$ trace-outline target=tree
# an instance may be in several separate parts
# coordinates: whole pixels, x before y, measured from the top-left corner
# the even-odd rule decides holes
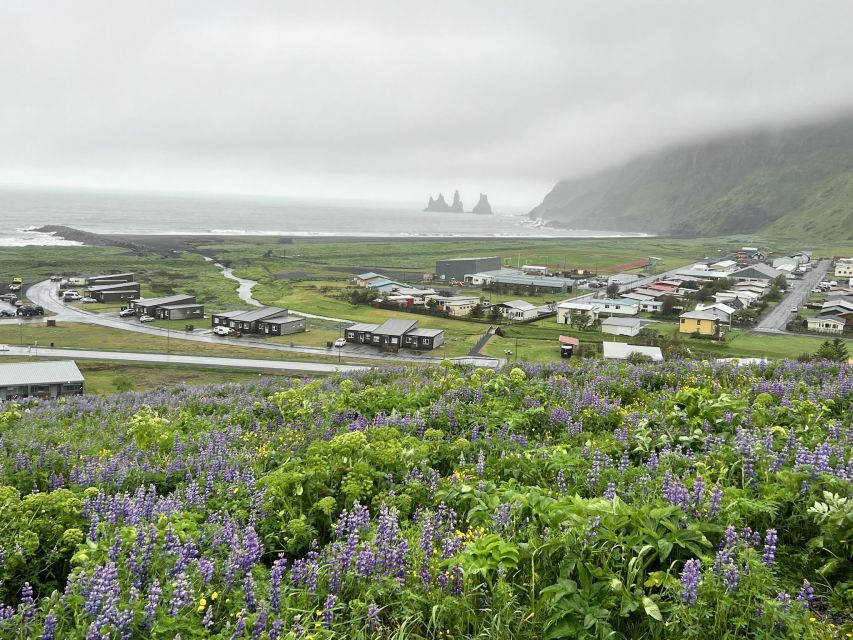
[[[570,325],[577,330],[582,331],[586,330],[589,326],[592,320],[591,316],[586,313],[582,312],[573,314],[572,313]]]
[[[832,342],[825,340],[821,346],[815,354],[815,358],[825,360],[840,362],[846,362],[849,358],[849,352],[843,340],[839,338],[835,338]]]
[[[469,314],[472,318],[482,318],[484,315],[484,311],[482,303],[477,303],[471,310]]]
[[[491,321],[496,322],[500,320],[501,318],[500,308],[496,305],[492,305],[489,309],[489,317]]]
[[[773,280],[773,285],[780,290],[786,290],[788,287],[787,279],[783,274]]]
[[[678,303],[677,297],[670,295],[666,295],[661,298],[661,307],[660,311],[661,315],[666,316],[671,316],[675,314],[675,308]]]
[[[608,297],[612,298],[618,295],[620,286],[616,281],[607,285],[606,292]]]
[[[771,301],[776,301],[781,300],[782,294],[779,288],[774,283],[768,292],[766,296],[766,300]]]

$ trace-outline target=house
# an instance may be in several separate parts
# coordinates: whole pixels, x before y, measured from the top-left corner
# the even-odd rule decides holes
[[[557,304],[556,309],[557,314],[556,321],[560,324],[570,324],[574,315],[583,314],[589,316],[591,324],[598,320],[598,305],[589,303],[581,303],[569,301],[565,301]]]
[[[372,282],[378,279],[388,279],[383,276],[373,272],[367,272],[354,277],[355,284],[361,287],[366,287]]]
[[[442,280],[451,280],[449,279],[463,280],[466,275],[480,272],[501,269],[501,258],[498,256],[491,256],[487,257],[482,257],[447,259],[436,261],[435,274],[437,279]]]
[[[660,312],[663,302],[649,297],[642,294],[632,293],[624,295],[623,299],[637,300],[639,307],[639,311],[643,312],[654,313]]]
[[[258,321],[258,333],[267,336],[281,336],[307,331],[307,322],[305,318],[286,315],[274,316]]]
[[[739,260],[748,260],[762,262],[767,259],[767,252],[757,247],[742,247],[740,251],[737,252],[736,259]]]
[[[636,336],[639,332],[641,328],[641,321],[636,318],[614,317],[604,318],[601,324],[601,329],[603,333],[615,335]]]
[[[196,304],[196,296],[179,294],[177,295],[147,299],[143,298],[135,299],[130,301],[130,307],[134,309],[137,316],[147,315],[153,317],[158,317],[157,312],[158,307],[173,305],[185,305]]]
[[[449,316],[456,317],[468,316],[474,308],[482,302],[481,298],[477,296],[432,296],[428,299],[434,302],[436,309],[446,312]]]
[[[6,401],[33,397],[42,398],[55,398],[61,396],[82,395],[84,391],[84,378],[74,361],[66,360],[64,361],[27,362],[0,364],[0,401]]]
[[[839,334],[843,333],[846,323],[845,318],[837,316],[820,316],[806,319],[808,331],[814,331],[824,333],[830,333]]]
[[[834,277],[853,277],[853,258],[841,258],[835,261]]]
[[[660,348],[656,347],[632,345],[620,342],[605,342],[602,344],[603,350],[603,357],[605,360],[618,361],[627,361],[632,354],[639,354],[649,357],[656,362],[661,362],[664,360],[662,352]]]
[[[358,323],[346,328],[344,334],[345,340],[350,343],[375,345],[386,350],[397,351],[400,347],[423,350],[429,350],[437,348],[444,343],[445,335],[443,330],[419,328],[417,320],[397,319],[390,319],[381,324]]]
[[[720,314],[716,313],[712,310],[705,310],[697,311],[696,310],[683,313],[679,317],[679,332],[687,334],[698,334],[702,336],[706,336],[717,337],[721,335],[720,328],[722,324]]]
[[[89,285],[85,291],[86,294],[100,303],[120,302],[139,299],[141,294],[140,284],[135,282],[119,282],[119,283],[95,285]]]
[[[94,276],[88,277],[85,282],[89,286],[97,286],[124,283],[132,283],[135,279],[135,272],[127,272],[123,273]]]
[[[674,295],[681,283],[682,282],[674,283],[662,282],[655,282],[648,285],[647,289],[649,290],[659,292],[662,296],[667,294]]]
[[[199,303],[187,303],[185,304],[180,304],[162,305],[157,307],[155,317],[159,319],[174,320],[204,319],[204,305]]]
[[[820,313],[821,316],[846,314],[849,313],[853,313],[853,302],[843,298],[834,298],[824,302],[821,306]]]
[[[736,310],[742,309],[748,307],[752,302],[757,301],[758,297],[756,294],[745,292],[724,291],[714,294],[715,303],[722,303]]]
[[[614,299],[608,299],[597,299],[593,302],[598,306],[600,314],[611,315],[636,315],[639,311],[639,302],[630,298]]]
[[[579,339],[569,336],[559,335],[560,352],[561,358],[569,358],[576,353],[579,347]]]
[[[756,263],[733,272],[729,275],[732,279],[740,281],[769,281],[775,279],[784,274],[777,269],[764,264]]]
[[[696,311],[710,311],[718,316],[722,324],[731,326],[731,322],[736,310],[735,308],[724,303],[719,302],[711,305],[706,305],[700,304],[696,307]]]
[[[241,333],[249,333],[269,335],[284,335],[306,330],[304,319],[293,320],[286,309],[275,307],[260,307],[251,310],[241,311],[232,311],[212,314],[211,319],[212,327],[224,326]],[[266,324],[262,328],[262,323]]]
[[[403,336],[403,346],[408,348],[424,350],[431,350],[443,345],[445,338],[444,330],[436,329],[416,328]]]
[[[727,259],[716,262],[710,264],[709,266],[711,270],[725,272],[729,273],[737,270],[737,262],[733,260]]]
[[[770,284],[765,281],[742,281],[740,282],[735,282],[732,288],[733,291],[738,292],[745,291],[754,293],[760,297],[762,297],[768,293],[770,289]]]
[[[812,258],[813,252],[809,251],[798,251],[800,252],[793,253],[792,257],[798,260],[799,264],[803,265],[811,262]]]
[[[504,317],[510,320],[519,321],[523,321],[535,319],[539,317],[541,308],[534,305],[523,300],[512,300],[501,303],[497,303],[493,305],[500,313]]]

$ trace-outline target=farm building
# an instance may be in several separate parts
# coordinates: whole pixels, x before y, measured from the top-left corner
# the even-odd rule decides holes
[[[442,280],[448,280],[452,279],[463,280],[466,274],[472,274],[484,271],[497,270],[501,269],[501,259],[498,255],[488,257],[461,258],[440,260],[436,261],[435,274],[437,279]]]

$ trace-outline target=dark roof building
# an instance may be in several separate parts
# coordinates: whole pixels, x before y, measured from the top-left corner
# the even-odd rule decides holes
[[[285,335],[306,330],[307,326],[304,318],[291,318],[287,309],[275,307],[261,307],[245,311],[232,311],[212,314],[212,327],[225,326],[243,333],[258,333],[266,335]]]
[[[5,401],[30,397],[53,398],[60,396],[82,394],[84,389],[84,378],[74,361],[48,361],[44,362],[31,362],[0,364],[0,401]]]
[[[140,298],[140,284],[135,282],[118,282],[118,283],[95,285],[89,285],[85,291],[91,297],[101,303],[117,302],[135,300]]]
[[[498,255],[497,256],[481,257],[450,259],[440,260],[436,261],[435,273],[437,278],[445,280],[454,279],[462,280],[466,274],[471,274],[483,271],[496,270],[501,268],[501,259]]]
[[[426,350],[435,348],[444,343],[444,331],[439,329],[432,329],[418,328],[418,321],[405,319],[390,319],[379,325],[375,324],[361,323],[352,325],[345,330],[345,339],[349,342],[359,344],[368,344],[380,347],[386,350],[396,351],[401,347]]]
[[[87,286],[98,286],[103,285],[134,282],[135,278],[135,272],[126,272],[124,273],[112,274],[93,276],[86,279]]]
[[[137,316],[146,315],[157,317],[157,307],[173,305],[194,304],[196,300],[195,296],[178,294],[170,296],[144,299],[145,298],[136,299],[131,301],[131,306],[135,309]]]
[[[159,319],[174,320],[183,320],[204,318],[204,305],[199,303],[188,303],[186,304],[179,304],[163,305],[156,308],[156,317]]]

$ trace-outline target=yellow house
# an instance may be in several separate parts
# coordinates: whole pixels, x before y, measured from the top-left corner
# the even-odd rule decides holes
[[[692,334],[698,333],[703,336],[710,336],[715,337],[720,335],[720,318],[715,314],[709,311],[693,311],[684,313],[679,316],[679,333]]]

